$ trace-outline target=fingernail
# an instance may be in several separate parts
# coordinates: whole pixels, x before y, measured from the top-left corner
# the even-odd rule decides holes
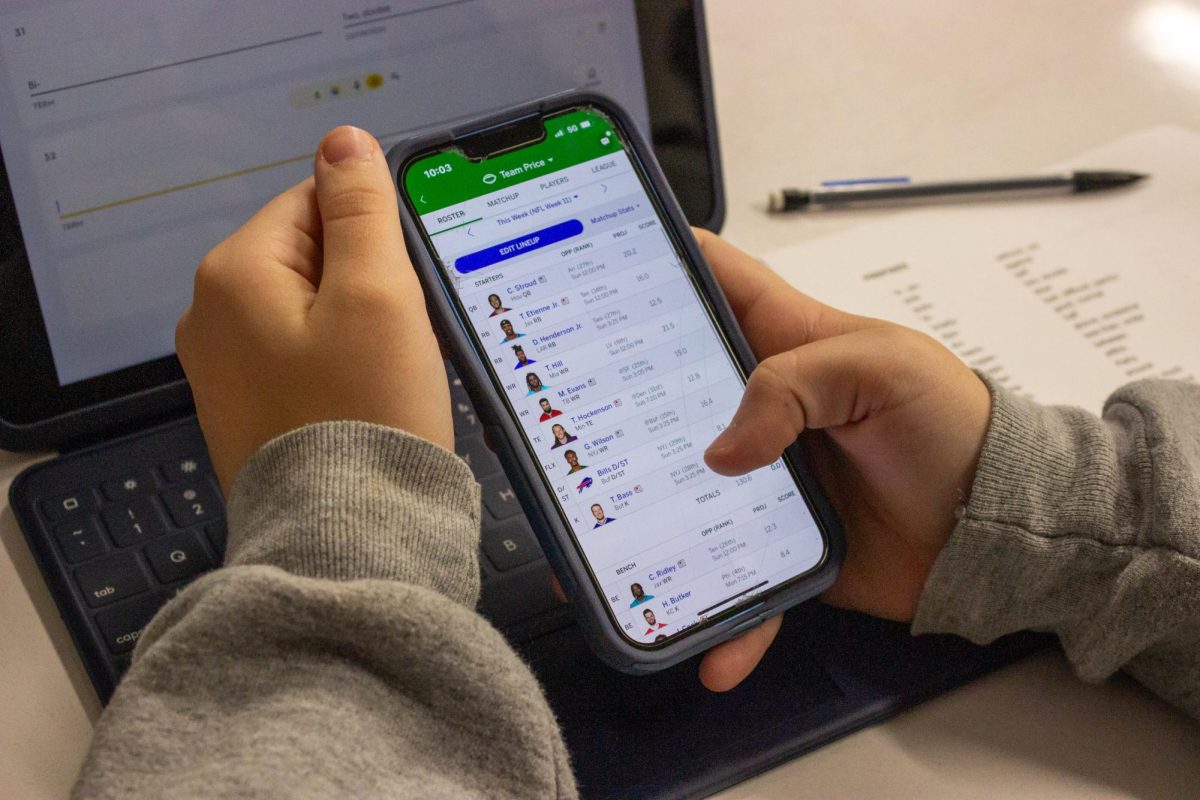
[[[729,449],[732,444],[733,435],[732,423],[716,437],[706,450],[706,454],[716,454],[723,450]]]
[[[364,130],[351,126],[341,126],[330,132],[324,139],[321,145],[321,154],[325,161],[333,166],[349,160],[366,160],[372,158],[374,154],[374,144],[371,136]]]

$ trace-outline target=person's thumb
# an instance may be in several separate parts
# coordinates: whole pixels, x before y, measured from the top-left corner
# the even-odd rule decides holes
[[[314,169],[317,201],[321,217],[324,258],[321,280],[323,286],[376,286],[387,283],[397,275],[396,263],[408,263],[398,213],[396,194],[382,149],[368,132],[351,126],[341,126],[330,131],[322,140],[316,156]]]
[[[827,428],[862,420],[878,405],[887,402],[895,363],[887,328],[872,328],[821,340],[775,355],[761,362],[751,375],[739,407],[730,423],[705,452],[706,464],[718,474],[738,475],[772,464],[805,428]]]

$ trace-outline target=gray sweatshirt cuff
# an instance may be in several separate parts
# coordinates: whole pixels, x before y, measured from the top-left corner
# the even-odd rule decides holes
[[[399,581],[428,587],[472,608],[479,593],[478,542],[480,518],[479,488],[465,463],[449,451],[401,431],[364,422],[340,421],[309,425],[272,440],[251,457],[235,481],[228,500],[229,534],[226,565],[271,565],[301,576],[338,580],[377,579]]]
[[[1088,583],[1103,576],[1089,575],[1078,549],[1096,547],[1095,534],[1110,527],[1123,481],[1114,473],[1116,462],[1096,457],[1112,450],[1111,431],[1081,409],[1042,406],[992,387],[993,410],[972,489],[959,522],[936,561],[924,589],[911,627],[914,634],[948,631],[982,644],[1021,628],[1053,629],[1082,610],[1079,599]]]
[[[1124,386],[1107,401],[1102,419],[1075,408],[1045,408],[1001,392],[993,392],[993,414],[972,491],[960,521],[934,565],[923,592],[912,627],[914,633],[951,632],[983,644],[1020,628],[1054,632],[1078,674],[1086,680],[1102,680],[1121,668],[1175,705],[1200,719],[1200,499],[1200,387],[1183,382],[1147,380]]]

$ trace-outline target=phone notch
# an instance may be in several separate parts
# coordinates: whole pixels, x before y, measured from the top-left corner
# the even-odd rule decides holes
[[[508,152],[541,142],[546,138],[546,131],[541,114],[536,113],[503,124],[489,127],[465,135],[456,139],[455,143],[465,157],[473,161],[481,161]]]

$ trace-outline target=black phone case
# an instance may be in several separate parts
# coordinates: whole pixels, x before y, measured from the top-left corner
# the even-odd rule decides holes
[[[592,649],[610,666],[628,673],[647,673],[667,668],[711,647],[823,591],[834,582],[844,554],[844,541],[839,523],[820,486],[807,468],[799,441],[784,453],[798,477],[800,488],[825,539],[826,554],[822,563],[796,584],[713,625],[699,627],[679,640],[655,647],[637,645],[624,638],[609,615],[605,599],[594,584],[551,495],[522,441],[519,426],[509,417],[451,295],[414,212],[401,191],[401,170],[414,156],[451,145],[468,135],[534,114],[545,115],[583,106],[593,107],[616,123],[629,153],[649,183],[671,234],[682,248],[689,270],[704,292],[746,375],[757,363],[669,187],[650,146],[626,113],[610,99],[589,92],[562,93],[464,123],[451,129],[400,142],[386,155],[398,193],[401,220],[409,253],[424,288],[431,320],[461,377],[547,557],[571,603]]]

